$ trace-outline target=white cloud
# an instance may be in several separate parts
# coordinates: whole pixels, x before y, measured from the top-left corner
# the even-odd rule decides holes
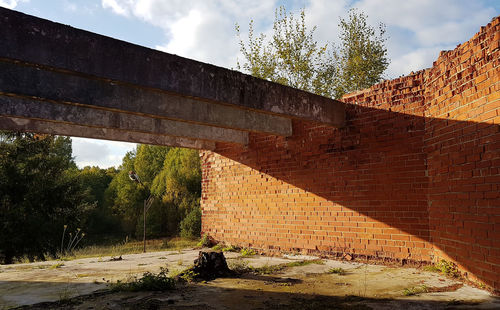
[[[224,67],[234,67],[240,52],[234,29],[236,21],[241,25],[242,37],[246,38],[247,23],[253,18],[256,32],[271,33],[276,1],[255,0],[249,1],[158,0],[102,0],[102,6],[111,10],[117,14],[125,16],[133,16],[163,29],[168,41],[157,45],[156,49]],[[389,38],[387,44],[389,55],[392,61],[387,74],[389,78],[409,73],[432,65],[432,61],[436,59],[441,49],[450,49],[469,38],[478,30],[480,25],[486,24],[497,13],[494,8],[485,6],[482,1],[468,1],[446,0],[439,1],[423,0],[360,0],[353,5],[366,13],[373,26],[377,26],[378,22],[386,23]],[[346,0],[315,0],[304,3],[306,11],[306,21],[309,26],[317,25],[316,36],[321,45],[327,42],[337,43],[339,17],[346,17],[352,1]],[[288,11],[295,9],[299,2],[287,3]]]
[[[25,2],[29,2],[29,0],[0,0],[0,7],[4,7],[9,9],[13,9],[20,3]]]
[[[105,8],[110,9],[117,14],[125,16],[133,16],[151,24],[160,27],[164,30],[168,41],[163,43],[157,44],[157,48],[163,51],[229,68],[235,66],[239,49],[234,27],[236,22],[246,25],[253,17],[257,25],[263,24],[264,20],[267,27],[274,16],[275,1],[257,0],[234,1],[172,0],[167,1],[159,0],[102,0],[101,5]]]
[[[122,159],[126,152],[133,150],[137,145],[134,143],[120,142],[81,138],[72,138],[73,156],[75,157],[75,161],[78,167],[82,168],[85,166],[98,166],[102,168],[107,168],[113,166],[117,167],[121,164]]]
[[[392,61],[388,71],[388,77],[394,77],[432,66],[432,62],[436,60],[441,50],[452,49],[458,44],[467,40],[478,31],[480,26],[489,22],[492,17],[498,14],[494,8],[485,6],[481,1],[443,0],[439,1],[423,0],[362,0],[355,5],[366,13],[371,21],[378,21],[386,24],[389,37],[387,44],[390,57]]]
[[[102,0],[102,7],[106,9],[109,8],[115,13],[119,15],[128,16],[129,16],[130,13],[126,5],[122,5],[125,4],[129,4],[134,1],[124,1],[126,3],[120,3],[123,1],[118,0]]]

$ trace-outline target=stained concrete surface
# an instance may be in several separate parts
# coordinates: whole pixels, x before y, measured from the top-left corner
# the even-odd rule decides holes
[[[198,255],[198,249],[188,249],[181,251],[170,251],[125,255],[120,260],[114,261],[109,257],[79,259],[71,261],[54,261],[0,266],[0,310],[29,304],[34,309],[135,309],[139,308],[158,309],[326,309],[334,308],[381,309],[405,308],[410,309],[452,308],[500,309],[500,300],[487,292],[442,275],[413,268],[391,267],[330,260],[322,260],[322,264],[313,264],[288,268],[278,273],[266,275],[246,274],[238,277],[220,278],[209,282],[188,284],[168,292],[129,292],[111,293],[106,291],[107,283],[138,276],[147,271],[156,272],[166,266],[172,272],[187,268]],[[254,267],[268,266],[315,258],[298,256],[278,257],[255,256],[241,259],[238,253],[225,252],[229,266],[245,264]],[[403,296],[404,289],[425,286],[439,292]],[[327,273],[332,268],[343,268],[345,275]],[[53,302],[48,305],[41,302]]]

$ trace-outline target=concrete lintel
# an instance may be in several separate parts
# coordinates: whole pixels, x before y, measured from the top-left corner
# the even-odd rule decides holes
[[[78,106],[23,97],[24,98],[5,95],[0,92],[0,115],[7,116],[31,119],[36,119],[101,128],[120,129],[135,132],[139,132],[157,135],[165,135],[195,139],[206,140],[218,142],[227,142],[247,145],[248,141],[248,133],[241,131],[216,127],[211,127],[197,124],[193,124],[124,113],[113,111],[100,110],[82,106]]]
[[[255,112],[170,94],[165,92],[113,82],[93,78],[89,76],[82,76],[39,68],[35,66],[6,61],[0,61],[0,92],[43,98],[63,102],[68,102],[133,113],[147,114],[170,119],[248,131],[262,132],[277,135],[288,136],[292,134],[291,120],[283,117]]]
[[[49,67],[87,74],[106,79],[128,83],[145,87],[158,89],[187,97],[199,99],[288,117],[309,120],[340,127],[345,124],[345,107],[341,102],[249,76],[239,72],[165,53],[38,18],[0,7],[0,58],[23,61]]]
[[[133,132],[115,129],[103,128],[98,128],[83,126],[72,124],[56,123],[39,120],[32,120],[20,118],[0,116],[0,130],[6,130],[41,133],[47,134],[62,135],[119,141],[132,142],[146,144],[159,145],[197,149],[210,150],[215,150],[215,142],[191,139],[161,135],[157,135],[138,132]]]

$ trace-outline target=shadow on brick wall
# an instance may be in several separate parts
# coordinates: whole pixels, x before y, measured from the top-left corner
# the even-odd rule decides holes
[[[493,287],[500,287],[500,207],[499,203],[500,165],[500,129],[498,124],[431,118],[354,105],[347,105],[347,126],[339,129],[294,120],[294,135],[288,138],[252,134],[248,148],[219,144],[216,152],[222,156],[209,152],[202,155],[206,182],[203,186],[204,230],[218,240],[255,246],[265,249],[287,251],[307,249],[311,252],[403,261],[435,261],[442,258],[455,261],[460,267]],[[237,197],[230,193],[240,185]]]

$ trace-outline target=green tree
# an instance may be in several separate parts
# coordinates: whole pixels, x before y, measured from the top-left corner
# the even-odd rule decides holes
[[[350,9],[348,19],[341,19],[339,24],[341,41],[340,48],[335,54],[336,62],[339,66],[339,83],[340,93],[347,93],[367,88],[378,82],[381,78],[383,73],[389,65],[389,61],[387,57],[387,50],[385,47],[385,26],[380,22],[377,31],[367,23],[367,17],[364,13],[359,12],[355,9]]]
[[[172,148],[165,158],[163,167],[160,173],[154,180],[152,186],[152,191],[157,197],[161,197],[162,202],[167,205],[167,218],[169,230],[169,234],[179,234],[181,226],[179,226],[189,213],[194,209],[199,209],[199,202],[201,195],[201,169],[198,151],[189,149],[177,148]],[[193,233],[186,233],[182,236],[199,237],[199,235],[192,235],[201,229],[201,224],[193,220],[189,222],[196,226],[192,229],[188,227],[187,223],[183,226],[185,230],[190,229]],[[195,213],[192,217],[199,213]]]
[[[71,138],[26,133],[0,132],[0,252],[4,262],[9,263],[16,257],[20,257],[26,255],[31,259],[37,258],[44,259],[46,253],[55,254],[59,248],[63,226],[68,225],[69,229],[74,229],[81,224],[81,220],[92,206],[84,202],[84,193],[75,174],[71,172],[76,168],[71,152]]]
[[[121,228],[127,235],[135,236],[135,230],[137,222],[142,212],[143,199],[147,198],[148,193],[144,187],[140,187],[129,179],[128,172],[135,169],[134,164],[136,156],[136,150],[133,151],[127,152],[122,161],[119,171],[112,180],[105,192],[105,201],[106,207],[110,209],[112,213],[120,218]]]
[[[254,35],[253,20],[249,25],[248,44],[241,39],[240,28],[236,24],[236,31],[240,41],[240,50],[245,60],[243,64],[237,63],[237,69],[245,71],[256,77],[268,80],[318,94],[324,96],[338,99],[345,93],[370,86],[377,82],[382,76],[389,63],[386,54],[384,35],[385,31],[384,26],[380,23],[378,36],[374,29],[366,23],[366,15],[355,10],[350,10],[348,20],[340,19],[340,35],[341,45],[338,49],[332,44],[318,45],[314,38],[315,27],[308,31],[305,20],[305,10],[301,11],[300,18],[296,19],[292,13],[288,14],[283,6],[276,10],[272,37],[268,42],[264,34]]]
[[[122,231],[120,225],[119,217],[114,215],[112,211],[105,202],[105,193],[109,185],[113,178],[118,172],[115,168],[102,169],[98,167],[93,167],[87,166],[82,169],[75,171],[79,181],[84,191],[84,201],[89,204],[95,205],[95,207],[85,218],[83,226],[87,233],[86,240],[97,242],[101,241],[107,237],[120,235]]]

